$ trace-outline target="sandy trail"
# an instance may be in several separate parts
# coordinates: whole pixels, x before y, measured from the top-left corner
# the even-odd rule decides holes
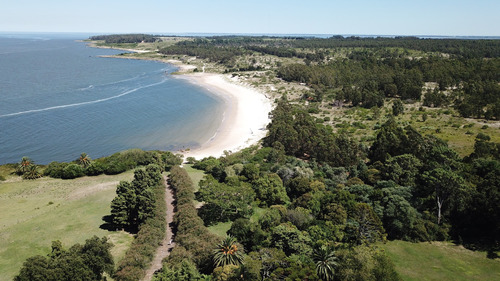
[[[147,271],[145,277],[141,280],[145,281],[149,281],[153,278],[154,273],[162,268],[162,263],[163,259],[169,255],[171,250],[175,245],[173,241],[173,234],[172,230],[170,226],[173,221],[174,211],[174,204],[173,206],[174,196],[173,191],[168,184],[167,178],[165,175],[163,178],[163,182],[166,189],[165,197],[166,205],[166,220],[167,224],[166,233],[165,237],[161,243],[162,244],[158,247],[151,265]]]

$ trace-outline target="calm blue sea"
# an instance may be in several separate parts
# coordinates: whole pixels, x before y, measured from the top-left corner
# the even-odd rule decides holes
[[[172,150],[198,146],[213,136],[221,121],[224,109],[223,101],[197,86],[166,74],[176,70],[173,66],[157,62],[106,58],[98,56],[121,53],[121,51],[91,48],[75,40],[87,37],[18,34],[14,35],[0,34],[0,164],[19,162],[22,156],[28,156],[41,165],[54,161],[73,161],[84,151],[94,158],[110,155],[129,148]]]

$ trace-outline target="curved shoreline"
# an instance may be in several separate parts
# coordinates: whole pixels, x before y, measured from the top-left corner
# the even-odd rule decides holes
[[[212,137],[198,147],[173,152],[183,155],[185,159],[188,157],[193,157],[198,160],[210,156],[219,157],[224,155],[224,152],[235,152],[258,143],[267,133],[266,127],[270,121],[269,114],[273,108],[272,101],[263,94],[252,88],[235,83],[228,75],[201,72],[193,73],[186,73],[196,67],[192,65],[187,65],[177,60],[161,58],[150,58],[124,57],[115,55],[106,57],[143,60],[156,61],[173,65],[179,68],[178,74],[171,76],[180,79],[184,79],[193,84],[208,90],[208,92],[222,99],[225,103],[225,107],[221,123]],[[118,49],[140,53],[144,50],[123,49]],[[98,46],[90,44],[91,47],[102,48],[104,46]]]
[[[222,121],[214,136],[198,148],[187,151],[178,151],[186,157],[193,157],[198,160],[209,156],[219,157],[223,155],[225,151],[230,152],[235,152],[258,143],[266,134],[266,126],[270,122],[269,113],[272,109],[271,101],[265,97],[265,95],[251,88],[236,84],[230,81],[230,77],[220,74],[195,73],[176,76],[180,79],[184,79],[193,84],[203,87],[211,93],[222,98],[225,104],[225,109]]]

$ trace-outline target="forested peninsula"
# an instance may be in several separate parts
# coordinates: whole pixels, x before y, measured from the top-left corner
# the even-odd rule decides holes
[[[75,180],[127,174],[127,180],[120,182],[107,204],[101,227],[129,238],[113,262],[107,238],[94,238],[65,250],[59,241],[52,242],[52,251],[27,259],[14,280],[32,280],[33,276],[43,276],[48,280],[65,280],[69,276],[82,276],[80,280],[96,280],[105,276],[114,280],[142,280],[165,233],[165,212],[175,213],[172,226],[174,247],[151,280],[430,280],[500,280],[500,67],[500,40],[430,39],[412,37],[368,38],[335,36],[327,38],[252,36],[191,37],[127,34],[90,37],[92,46],[142,51],[117,55],[121,58],[158,60],[180,65],[178,74],[188,76],[216,74],[233,83],[251,88],[265,95],[274,104],[264,138],[257,144],[238,151],[226,151],[222,157],[215,155],[198,159],[186,151],[173,152],[131,150],[93,161],[84,153],[72,163],[34,164],[28,157],[15,164],[1,166],[0,177],[6,183],[38,182],[50,178],[60,184],[74,184]],[[176,210],[165,210],[162,174],[168,177],[168,187],[174,191]],[[95,260],[89,261],[90,252],[99,252]]]

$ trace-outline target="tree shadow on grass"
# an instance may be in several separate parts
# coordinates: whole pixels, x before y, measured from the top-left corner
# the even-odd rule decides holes
[[[104,230],[111,231],[118,231],[123,230],[130,233],[135,234],[139,231],[135,228],[131,227],[124,227],[120,225],[113,223],[113,216],[111,215],[106,215],[102,217],[102,219],[104,222],[104,223],[100,225],[100,228]]]

